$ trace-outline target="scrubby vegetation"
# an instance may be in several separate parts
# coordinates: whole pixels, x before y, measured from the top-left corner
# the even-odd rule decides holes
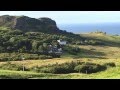
[[[97,58],[102,57],[107,57],[106,55],[109,55],[109,59],[110,58],[112,50],[107,47],[102,47],[100,48],[96,46],[99,45],[104,45],[103,41],[91,39],[86,39],[81,41],[84,42],[86,43],[82,44],[79,37],[78,41],[74,40],[72,40],[72,38],[69,40],[69,37],[63,35],[56,35],[46,34],[39,32],[25,32],[27,33],[22,32],[19,30],[12,31],[10,30],[1,30],[1,36],[0,40],[1,40],[0,52],[1,52],[0,56],[0,60],[1,62],[4,61],[22,61],[23,56],[24,58],[24,60],[39,60],[50,59],[54,58],[53,55],[48,55],[46,52],[48,48],[46,47],[50,44],[54,45],[56,44],[56,40],[61,38],[63,36],[63,40],[64,39],[70,42],[69,43],[69,44],[62,47],[65,54],[65,55],[63,53],[63,56],[68,57],[71,55],[73,55],[74,56],[70,56],[75,59],[76,57],[77,59],[82,58],[89,57],[93,58],[93,56],[100,56]],[[40,65],[36,65],[31,67],[26,67],[26,65],[24,66],[24,70],[26,71],[39,73],[43,73],[50,74],[48,73],[57,74],[61,74],[80,73],[87,74],[98,73],[102,71],[106,71],[108,68],[117,66],[113,63],[109,63],[99,64],[90,63],[72,62],[71,63],[55,64],[51,65],[51,64],[39,66]],[[0,65],[0,69],[4,70],[21,71],[23,70],[23,64],[18,64],[10,63],[8,62],[8,63]],[[119,56],[117,54],[113,56],[115,57],[115,58]],[[86,46],[88,45],[97,45],[95,46]],[[111,50],[109,53],[105,50]],[[104,52],[105,54],[100,53],[98,52]],[[60,59],[63,59],[64,61],[64,57]],[[48,37],[48,39],[46,38],[43,37]],[[44,52],[44,53],[42,52],[43,50]],[[68,56],[66,56],[67,53]],[[88,48],[85,47],[90,47]],[[118,50],[117,48],[116,50]],[[101,43],[98,43],[99,42]]]
[[[94,73],[106,70],[108,65],[109,65],[109,67],[115,67],[115,64],[114,63],[109,63],[111,64],[106,63],[103,65],[96,64],[92,63],[76,62],[69,62],[71,63],[67,63],[59,64],[58,63],[56,64],[50,65],[38,67],[33,67],[32,70],[37,72],[46,73],[60,74],[75,73],[83,73],[87,74]],[[112,65],[114,64],[114,66]]]
[[[97,72],[106,70],[106,66],[97,64],[89,63],[84,63],[86,64],[79,65],[74,68],[74,70],[80,73],[87,73],[85,74],[96,73]]]
[[[105,63],[104,66],[109,67],[115,67],[116,66],[115,63],[111,62],[109,63]]]
[[[70,43],[72,40],[73,36],[71,39],[71,41],[70,41],[70,37],[60,34],[62,35],[55,35],[47,34],[39,32],[33,32],[35,33],[29,32],[25,33],[19,30],[0,30],[0,53],[13,53],[14,51],[14,55],[16,53],[16,57],[15,58],[13,57],[11,57],[12,59],[9,58],[9,60],[13,60],[14,59],[14,60],[18,59],[19,61],[19,57],[17,55],[18,55],[17,53],[27,53],[32,54],[45,55],[49,54],[47,53],[48,51],[48,45],[52,45],[56,44],[53,42],[55,41],[62,38],[69,41]],[[32,56],[28,58],[27,56],[27,59],[37,59],[38,58],[39,60],[39,57],[37,57],[33,58]],[[1,58],[4,62],[5,58],[4,59]],[[48,55],[51,56],[53,55]],[[45,57],[47,58],[46,55]],[[7,56],[6,59],[7,61]],[[44,38],[45,37],[47,38]]]
[[[20,53],[1,53],[0,56],[0,61],[16,61],[29,60],[34,60],[32,59],[36,60],[41,59],[42,60],[47,59],[51,59],[54,57],[47,55],[42,55],[34,54]]]
[[[23,69],[23,67],[24,66],[20,65],[13,64],[9,62],[7,62],[7,63],[0,66],[0,69],[7,70],[22,71]],[[27,69],[24,67],[24,68],[26,71]]]

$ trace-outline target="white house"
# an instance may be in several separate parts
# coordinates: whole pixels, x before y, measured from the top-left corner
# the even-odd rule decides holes
[[[68,43],[66,41],[62,40],[57,40],[60,45],[66,45]]]

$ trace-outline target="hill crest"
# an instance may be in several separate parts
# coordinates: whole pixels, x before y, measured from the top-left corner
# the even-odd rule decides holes
[[[49,32],[54,33],[55,32],[59,32],[59,28],[57,26],[55,21],[49,18],[45,17],[40,18],[36,19],[38,18],[33,18],[26,16],[17,16],[3,15],[4,16],[0,16],[0,27],[8,27],[12,29],[17,29],[21,30],[25,32],[32,31],[37,32],[35,31],[40,32]]]

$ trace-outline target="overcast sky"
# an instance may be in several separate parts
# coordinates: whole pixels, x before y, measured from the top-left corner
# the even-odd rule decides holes
[[[43,17],[47,17],[51,18],[57,22],[57,24],[61,24],[68,23],[68,24],[73,23],[97,23],[112,22],[120,22],[120,11],[0,11],[0,15],[23,15],[35,18]]]

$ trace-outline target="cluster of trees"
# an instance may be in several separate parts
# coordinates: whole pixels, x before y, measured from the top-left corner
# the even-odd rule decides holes
[[[35,53],[40,54],[46,54],[48,50],[48,45],[54,45],[52,46],[57,45],[59,48],[59,45],[57,41],[57,40],[61,39],[65,40],[70,44],[74,44],[78,45],[85,44],[95,45],[99,45],[103,44],[102,42],[95,40],[90,40],[83,38],[82,38],[78,35],[72,34],[74,33],[69,33],[65,31],[62,32],[57,34],[51,34],[39,32],[24,32],[20,30],[12,30],[8,29],[10,30],[0,30],[0,51],[1,53],[8,52],[6,53],[10,52],[11,54],[11,52],[28,53],[37,54]],[[74,49],[74,48],[67,46],[69,47],[65,47],[65,51],[69,52],[74,53],[74,50],[75,52],[75,54],[77,49]]]
[[[69,44],[63,47],[62,48],[63,52],[66,52],[73,55],[76,55],[81,52],[80,48],[76,47],[72,47],[71,44],[76,45],[101,45],[105,44],[100,41],[90,39],[82,38],[81,39],[80,35],[76,35],[72,33],[67,33],[69,32],[64,31],[60,33],[54,34],[38,32],[24,32],[20,30],[2,29],[0,29],[0,53],[28,53],[32,55],[32,54],[36,54],[39,56],[32,56],[26,58],[29,59],[40,59],[42,54],[43,55],[47,55],[46,56],[42,56],[42,58],[49,58],[60,57],[60,55],[55,54],[57,53],[51,53],[53,54],[48,53],[49,51],[49,47],[50,45],[55,46],[57,45],[57,48],[59,48],[61,47],[57,41],[57,40],[61,39],[66,40]],[[3,57],[6,60],[10,59],[11,60],[15,60],[19,59],[19,55],[17,58],[13,57],[11,59],[9,58],[7,59]]]
[[[46,53],[48,50],[48,45],[55,45],[59,46],[59,45],[56,41],[59,39],[63,39],[70,43],[70,44],[74,44],[78,39],[78,41],[82,39],[81,38],[79,35],[71,34],[73,33],[68,33],[64,31],[62,33],[56,34],[50,34],[39,32],[23,32],[19,30],[0,30],[0,51],[1,53],[8,52],[13,52],[28,53]]]

